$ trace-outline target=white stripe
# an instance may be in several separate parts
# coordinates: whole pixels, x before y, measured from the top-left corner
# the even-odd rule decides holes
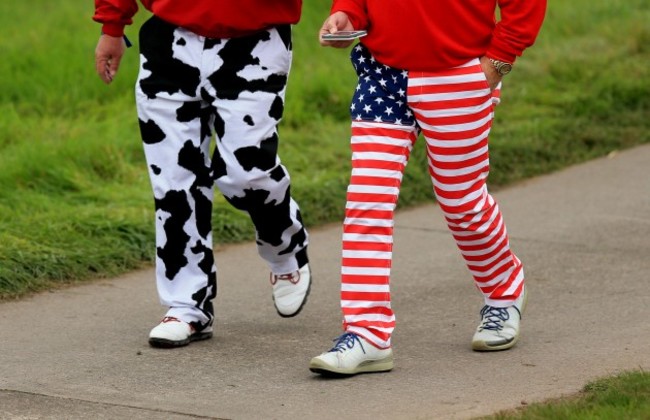
[[[506,291],[504,294],[506,295],[510,295],[514,294],[517,289],[523,281],[524,280],[523,269],[524,268],[522,268],[515,279],[514,280],[511,285]]]
[[[480,250],[470,251],[461,251],[462,255],[466,256],[477,257],[485,255],[490,253],[494,251],[504,244],[504,240],[503,239],[499,241],[497,241],[492,245],[486,248]],[[506,248],[508,248],[507,244],[506,243]]]
[[[388,203],[368,202],[364,202],[348,201],[346,204],[346,209],[357,210],[372,210],[389,211],[393,211],[395,207],[395,203]]]
[[[380,169],[370,168],[353,168],[351,172],[353,176],[368,176],[386,178],[397,179],[402,180],[402,172],[395,170]]]
[[[392,137],[386,136],[366,135],[362,136],[356,135],[351,138],[351,144],[377,144],[392,145],[410,149],[412,145],[411,141],[408,139],[400,139]]]
[[[392,257],[392,252],[375,251],[355,250],[342,250],[342,257],[345,258],[373,259],[379,259],[390,260]]]
[[[484,190],[478,190],[469,193],[464,196],[460,198],[454,199],[448,199],[438,196],[437,197],[438,202],[446,206],[453,207],[458,207],[476,199],[480,197],[484,194]]]
[[[491,287],[507,282],[508,279],[512,271],[513,270],[508,270],[491,280],[487,282],[482,282],[476,284],[480,287]]]
[[[481,245],[486,243],[490,241],[499,233],[501,228],[503,225],[503,218],[501,218],[499,222],[495,228],[491,230],[489,234],[481,239],[477,240],[467,240],[456,239],[456,243],[460,246],[472,246]],[[501,240],[503,240],[507,234],[505,230],[499,235]],[[471,232],[476,235],[479,235],[483,233],[483,231]],[[496,213],[492,218],[493,220],[496,216]]]
[[[354,128],[370,128],[375,129],[380,128],[396,130],[400,130],[408,132],[413,130],[413,126],[403,125],[398,125],[390,123],[382,123],[372,122],[358,121],[354,120],[351,125]]]
[[[501,259],[499,258],[503,258],[504,254],[510,251],[509,247],[505,246],[503,250],[499,253],[492,257],[491,258],[479,261],[467,261],[468,266],[469,265],[481,267],[483,266],[487,266],[491,264],[495,261]]]
[[[414,108],[418,109],[418,113],[423,116],[429,118],[446,117],[450,117],[470,115],[479,113],[492,106],[491,101],[487,98],[485,99],[487,100],[479,105],[464,107],[450,108],[446,108],[430,110],[420,109],[416,105]]]
[[[483,161],[474,165],[461,168],[457,169],[442,169],[435,166],[436,165],[429,164],[429,167],[433,170],[435,174],[442,176],[451,177],[455,177],[472,173],[479,169],[485,168],[484,172],[488,173],[488,162]]]
[[[440,133],[455,133],[473,130],[484,126],[489,123],[492,118],[492,115],[488,115],[478,120],[471,122],[467,123],[455,124],[440,124],[432,125],[427,123],[423,120],[418,121],[421,127],[430,131],[434,131]]]
[[[390,301],[378,301],[356,300],[341,300],[341,308],[358,308],[379,307],[383,307],[390,308]]]
[[[449,220],[446,222],[451,226],[460,228],[464,230],[468,228],[468,227],[481,221],[482,215],[488,211],[498,212],[498,205],[494,201],[491,195],[487,194],[486,196],[486,200],[480,203],[482,207],[477,204],[473,210],[476,213],[473,218],[466,222],[455,223],[451,220],[462,219],[470,212],[455,214],[449,214],[445,213],[445,215]],[[482,231],[486,231],[487,222],[480,225]]]
[[[346,292],[361,292],[384,293],[390,293],[389,286],[388,284],[383,285],[369,284],[359,284],[341,283],[341,291]]]
[[[345,218],[344,225],[348,226],[351,225],[355,225],[373,227],[393,227],[393,219],[362,218]]]
[[[378,194],[388,194],[397,196],[399,193],[399,189],[395,187],[381,186],[374,186],[362,184],[352,184],[348,186],[347,191],[353,193]]]
[[[395,316],[388,316],[384,314],[374,314],[370,314],[356,315],[346,315],[345,318],[346,322],[351,323],[355,323],[361,321],[377,322],[390,323],[395,323]]]
[[[365,267],[353,267],[341,266],[341,274],[346,275],[352,275],[375,276],[390,276],[390,268]]]
[[[485,81],[485,75],[478,72],[474,73],[464,74],[457,75],[424,77],[409,79],[408,87],[433,86],[440,85],[459,84],[480,81]]]
[[[392,243],[392,235],[363,234],[345,233],[343,235],[343,241],[360,242],[385,243],[385,244]]]
[[[394,154],[378,152],[359,152],[357,151],[352,153],[352,160],[376,160],[389,162],[393,162],[404,163],[406,160],[406,156],[402,154]]]
[[[436,161],[441,162],[461,162],[475,158],[484,155],[488,152],[488,145],[486,144],[469,153],[463,154],[452,155],[442,154],[433,154],[429,149],[427,153],[430,157]],[[487,155],[484,161],[488,161]]]
[[[482,272],[474,270],[470,270],[470,271],[474,277],[485,278],[489,278],[496,271],[500,268],[510,263],[511,261],[508,257],[488,271]],[[484,286],[490,286],[500,282],[502,275],[487,282],[482,282],[479,284],[483,287]],[[508,270],[504,273],[507,277],[512,270]]]
[[[474,180],[469,181],[462,183],[444,183],[437,181],[433,176],[432,179],[433,185],[438,189],[448,192],[455,192],[468,190],[473,188],[478,181],[486,179],[488,175],[487,171],[481,172],[479,176]],[[486,189],[486,187],[484,186],[480,188],[481,190]]]
[[[488,135],[490,131],[490,127],[487,127],[483,132],[478,135],[474,137],[469,138],[460,140],[439,140],[434,138],[428,137],[429,133],[424,133],[427,143],[431,147],[447,148],[456,147],[467,147],[474,146],[483,141]]]
[[[456,92],[442,93],[420,94],[409,94],[409,101],[430,102],[436,102],[452,100],[472,99],[473,98],[485,97],[487,101],[490,100],[489,91],[487,87],[483,90],[472,90]]]

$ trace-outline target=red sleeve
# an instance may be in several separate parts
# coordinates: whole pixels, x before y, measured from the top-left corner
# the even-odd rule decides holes
[[[355,30],[367,29],[368,25],[368,19],[366,9],[366,0],[334,0],[332,6],[330,13],[332,14],[339,11],[345,12],[348,16]]]
[[[138,6],[136,0],[95,0],[95,12],[93,20],[102,24],[102,33],[112,36],[121,37],[124,33],[124,26],[132,24],[132,18],[138,10]]]
[[[544,19],[546,10],[547,0],[498,0],[501,17],[495,28],[490,46],[487,51],[486,55],[493,58],[513,63],[517,57],[521,56],[524,50],[534,44]]]

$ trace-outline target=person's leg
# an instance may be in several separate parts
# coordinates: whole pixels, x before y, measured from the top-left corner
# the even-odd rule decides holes
[[[517,311],[522,308],[519,299],[524,287],[524,274],[521,262],[510,249],[509,241],[502,215],[496,202],[488,192],[486,182],[489,171],[488,137],[493,119],[493,96],[490,92],[478,60],[474,60],[465,66],[435,73],[410,73],[408,91],[409,103],[426,138],[430,172],[436,197],[459,249],[488,307],[505,309],[519,303]],[[515,344],[512,340],[507,343],[510,347]],[[516,333],[512,338],[516,341]]]
[[[278,156],[278,125],[283,115],[286,86],[292,58],[291,43],[291,28],[287,25],[261,32],[254,35],[215,42],[209,49],[214,64],[203,87],[203,96],[214,108],[217,143],[213,158],[213,169],[217,187],[228,201],[235,207],[248,213],[256,229],[256,241],[259,253],[270,267],[276,307],[281,316],[292,316],[298,313],[306,298],[310,284],[307,249],[308,237],[297,203],[291,196],[290,175]],[[314,153],[306,149],[305,153]]]
[[[207,338],[206,334],[210,333],[213,316],[212,300],[216,294],[216,273],[212,248],[211,215],[213,188],[208,152],[210,137],[206,109],[202,107],[198,90],[200,83],[200,62],[203,40],[189,31],[176,28],[153,17],[141,28],[141,66],[136,88],[136,100],[142,138],[155,201],[156,217],[156,272],[158,293],[162,305],[169,307],[165,321],[179,320],[190,325],[191,332],[205,332],[205,334],[192,335],[192,339]],[[188,344],[190,336],[178,339],[169,336],[169,346]],[[181,335],[186,335],[186,325]],[[163,336],[161,346],[165,345]]]
[[[365,48],[358,46],[352,50],[352,61],[359,76],[359,83],[352,100],[351,111],[352,120],[351,157],[352,172],[347,192],[342,244],[341,293],[344,332],[333,349],[312,359],[310,366],[312,372],[346,374],[391,370],[393,366],[391,336],[395,326],[395,316],[392,309],[389,285],[392,256],[394,216],[404,170],[418,133],[411,114],[406,105],[406,79],[401,71],[384,66],[372,58]]]
[[[387,348],[391,346],[391,337],[395,324],[395,317],[392,310],[389,286],[392,257],[394,217],[404,169],[416,138],[415,127],[400,126],[392,124],[353,122],[351,142],[352,156],[352,172],[348,188],[343,227],[341,283],[341,305],[344,318],[344,329],[361,336],[378,348]]]

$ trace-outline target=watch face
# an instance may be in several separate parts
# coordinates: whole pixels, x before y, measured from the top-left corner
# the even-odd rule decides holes
[[[498,69],[499,74],[504,75],[508,74],[512,69],[512,65],[508,63],[501,63],[501,64]]]

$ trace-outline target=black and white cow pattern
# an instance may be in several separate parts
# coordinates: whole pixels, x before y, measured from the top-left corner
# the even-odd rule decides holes
[[[291,28],[287,25],[245,37],[221,40],[202,37],[153,17],[142,26],[140,33],[141,63],[136,89],[136,99],[141,132],[155,201],[157,256],[157,285],[161,303],[170,308],[167,314],[191,323],[199,330],[212,323],[214,313],[211,301],[216,295],[216,270],[212,249],[212,200],[215,185],[233,206],[248,213],[256,229],[258,251],[276,275],[292,272],[307,263],[307,234],[297,205],[290,194],[290,177],[278,156],[278,124],[282,117],[287,78],[291,63]],[[213,132],[217,141],[213,156],[208,156]]]

